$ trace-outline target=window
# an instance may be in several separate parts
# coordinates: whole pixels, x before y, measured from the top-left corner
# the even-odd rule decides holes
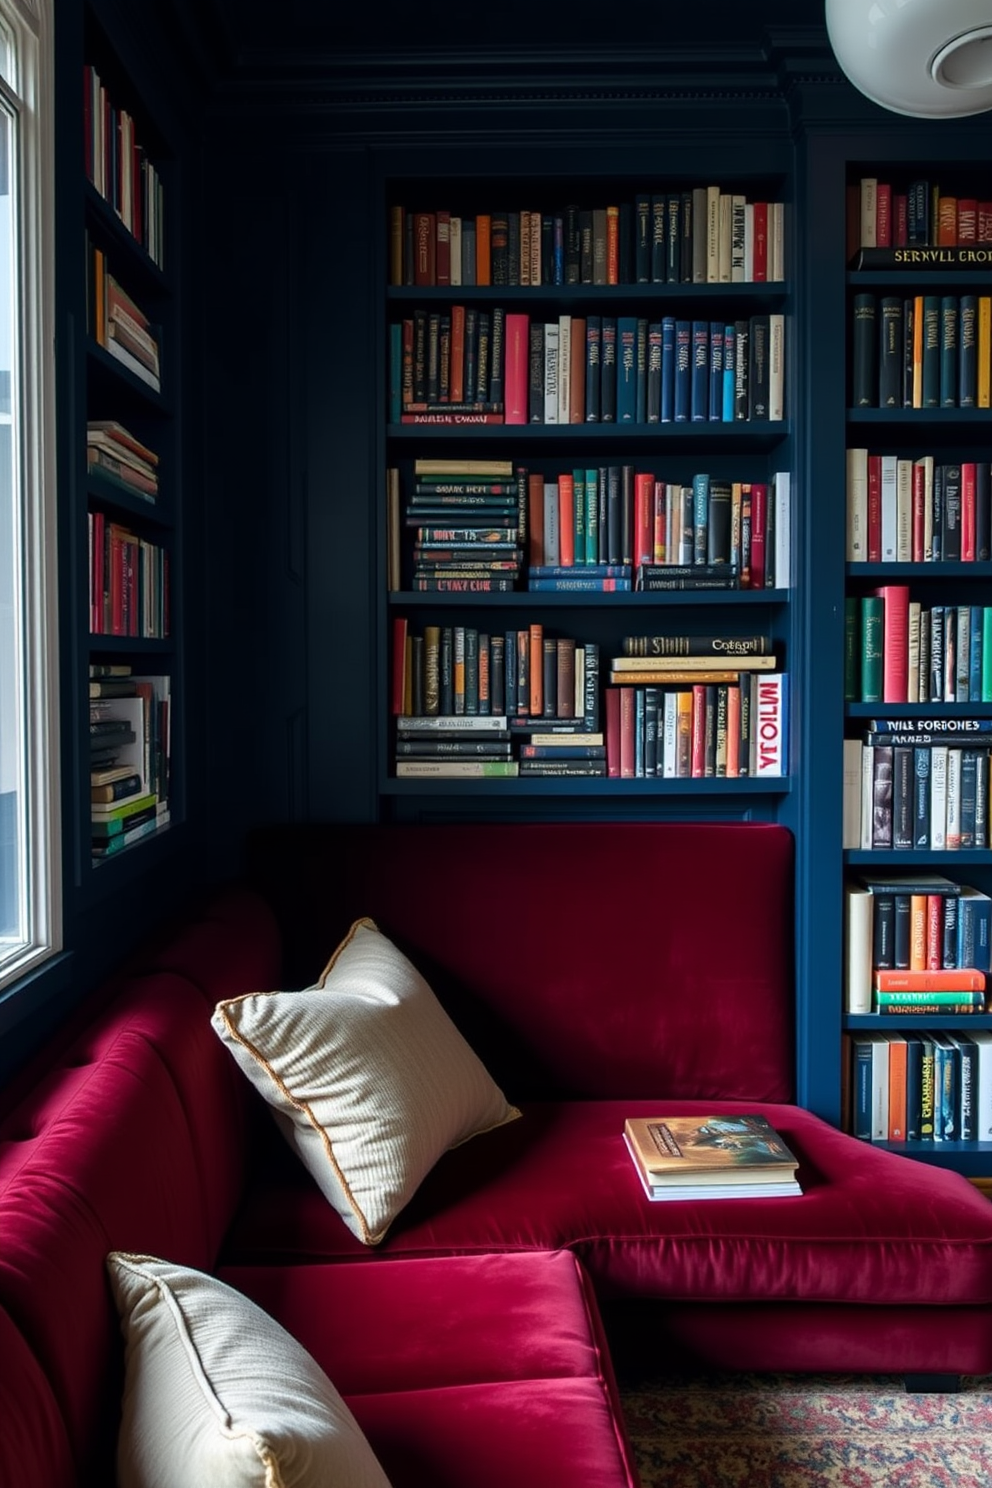
[[[54,251],[52,29],[51,0],[0,0],[0,988],[60,948],[61,857],[58,790],[54,437]]]

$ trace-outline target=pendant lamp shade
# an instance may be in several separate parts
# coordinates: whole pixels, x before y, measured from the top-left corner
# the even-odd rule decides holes
[[[829,39],[840,67],[854,86],[870,100],[898,114],[921,118],[949,118],[970,116],[992,109],[992,0],[825,0],[825,17]]]

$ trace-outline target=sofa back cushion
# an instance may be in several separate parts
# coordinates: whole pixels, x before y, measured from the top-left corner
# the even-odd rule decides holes
[[[354,919],[367,915],[409,955],[511,1100],[577,1097],[789,1100],[793,1093],[793,841],[786,828],[765,824],[584,822],[306,826],[264,829],[249,844],[249,873],[276,910],[286,942],[288,986],[310,985]]]

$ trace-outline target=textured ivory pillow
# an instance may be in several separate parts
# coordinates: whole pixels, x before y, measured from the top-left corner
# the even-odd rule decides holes
[[[209,1275],[151,1257],[112,1252],[106,1260],[125,1341],[125,1383],[118,1446],[118,1485],[124,1488],[389,1488],[388,1481],[353,1415],[326,1375],[295,1339],[249,1299]]]
[[[357,920],[330,960],[317,985],[302,991],[255,993],[219,1003],[211,1021],[247,1076],[270,1104],[281,1130],[351,1231],[366,1244],[377,1243],[445,1150],[518,1116],[413,965],[369,919]]]

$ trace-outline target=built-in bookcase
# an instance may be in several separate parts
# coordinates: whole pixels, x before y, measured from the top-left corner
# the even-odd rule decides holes
[[[795,333],[791,312],[791,183],[785,163],[763,176],[706,169],[674,177],[628,156],[618,173],[589,174],[564,150],[546,175],[502,157],[493,173],[465,176],[389,173],[381,182],[381,330],[379,788],[383,814],[592,815],[604,812],[779,818],[793,786],[788,747],[774,771],[759,772],[746,746],[748,720],[769,697],[767,674],[740,672],[718,647],[700,683],[662,653],[645,682],[612,666],[634,637],[764,639],[782,700],[775,725],[787,739],[792,709]],[[726,327],[765,346],[725,371],[721,358]],[[461,752],[455,739],[469,722],[465,774],[451,779],[437,763]],[[769,330],[775,335],[776,387],[771,410],[763,393]],[[471,547],[486,515],[495,568],[483,569]],[[426,749],[401,721],[427,715]],[[676,729],[695,735],[696,751],[677,756]],[[575,732],[567,765],[553,738]],[[508,719],[497,740],[486,718],[494,713]],[[777,203],[778,245],[771,253],[772,207]],[[479,330],[491,362],[480,374]]]
[[[182,705],[180,584],[179,305],[176,245],[177,166],[167,139],[96,8],[85,7],[78,46],[65,44],[60,52],[61,88],[82,106],[71,135],[79,144],[73,163],[63,163],[60,208],[76,214],[76,273],[62,280],[69,329],[63,366],[70,392],[63,398],[62,469],[67,496],[73,616],[71,649],[77,729],[77,775],[73,795],[79,873],[106,871],[145,848],[181,816]]]
[[[988,769],[992,730],[992,624],[990,330],[992,303],[992,176],[982,161],[903,158],[897,155],[847,161],[845,669],[844,819],[845,943],[842,1077],[848,1090],[844,1121],[860,1135],[979,1176],[992,1164],[992,1014],[985,1012],[992,880]],[[927,1010],[907,1015],[880,1001],[879,990],[899,986]],[[953,890],[939,895],[927,878],[946,877]],[[965,989],[967,967],[983,973]],[[972,999],[980,1011],[958,1011]]]

